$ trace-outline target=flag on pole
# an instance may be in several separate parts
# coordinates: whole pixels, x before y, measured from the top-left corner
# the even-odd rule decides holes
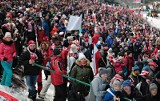
[[[96,45],[94,45],[93,56],[92,67],[91,65],[94,75],[98,74],[99,62],[102,57],[99,51],[98,50]]]
[[[96,46],[95,44],[94,46],[93,55],[92,68],[94,75],[96,74],[96,54],[98,51],[97,47]]]
[[[96,21],[96,15],[93,11],[92,18],[95,23]]]
[[[82,29],[81,28],[82,22],[82,14],[80,17],[76,16],[70,16],[69,22],[67,27],[67,31],[78,30]]]

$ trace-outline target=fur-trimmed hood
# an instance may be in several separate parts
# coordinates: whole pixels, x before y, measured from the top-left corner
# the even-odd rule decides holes
[[[77,64],[75,65],[81,66],[80,62],[81,61],[77,59],[75,63]],[[87,64],[86,66],[90,66],[90,62],[87,58],[86,60]]]

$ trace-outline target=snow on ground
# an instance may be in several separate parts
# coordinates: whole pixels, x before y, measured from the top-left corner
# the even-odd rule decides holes
[[[160,24],[159,26],[160,22],[160,18],[158,17],[159,18],[148,17],[146,13],[144,13],[143,16],[143,18],[147,20],[147,22],[149,22],[151,26],[152,26],[156,28],[160,29]]]
[[[11,88],[4,86],[0,85],[0,90],[7,93],[7,94],[11,95],[16,98],[20,101],[31,101],[26,97],[28,97],[28,93],[26,89],[25,90],[23,89],[13,88],[15,87]],[[54,97],[54,87],[55,86],[51,85],[48,90],[46,94],[46,98],[43,100],[42,100],[38,97],[38,93],[37,96],[37,101],[53,101]],[[43,74],[43,70],[42,72],[43,84],[46,82],[44,72]]]

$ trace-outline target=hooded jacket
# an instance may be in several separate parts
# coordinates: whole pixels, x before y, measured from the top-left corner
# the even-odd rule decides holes
[[[13,61],[13,57],[17,56],[16,55],[16,51],[14,43],[12,41],[8,42],[4,40],[2,40],[2,43],[0,45],[0,59],[2,62],[5,56],[7,58],[7,62],[9,62]]]
[[[91,83],[90,95],[90,99],[88,100],[93,101],[103,101],[104,96],[106,92],[105,89],[107,85],[106,85],[99,75],[98,73],[94,78],[92,82]]]
[[[89,82],[93,80],[93,74],[92,69],[91,69],[89,60],[87,60],[87,62],[86,66],[81,66],[80,61],[78,60],[76,60],[76,64],[71,71],[71,77],[87,83],[91,83]],[[72,82],[73,86],[73,88],[76,88],[74,89],[76,92],[80,92],[80,93],[85,95],[83,96],[87,96],[89,92],[90,87],[86,86],[82,84],[80,84],[76,82]]]

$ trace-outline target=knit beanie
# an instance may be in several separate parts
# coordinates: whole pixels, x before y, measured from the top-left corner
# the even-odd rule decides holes
[[[10,37],[11,38],[12,37],[10,32],[6,32],[4,38]]]
[[[101,77],[102,74],[107,74],[107,69],[105,68],[99,68],[99,76]]]
[[[112,88],[117,87],[115,86],[121,87],[121,82],[118,80],[114,80],[112,84]]]
[[[129,80],[125,80],[122,85],[122,87],[129,86],[131,86],[131,81]]]
[[[150,91],[154,89],[158,89],[157,85],[155,83],[151,83],[149,87],[149,89]]]
[[[136,64],[133,68],[132,66],[132,70],[134,71],[139,70],[139,68]]]
[[[31,40],[28,42],[28,46],[32,45],[33,43],[35,45],[36,44],[35,41]]]
[[[83,53],[79,53],[78,58],[78,60],[85,59],[86,59],[86,57]]]

